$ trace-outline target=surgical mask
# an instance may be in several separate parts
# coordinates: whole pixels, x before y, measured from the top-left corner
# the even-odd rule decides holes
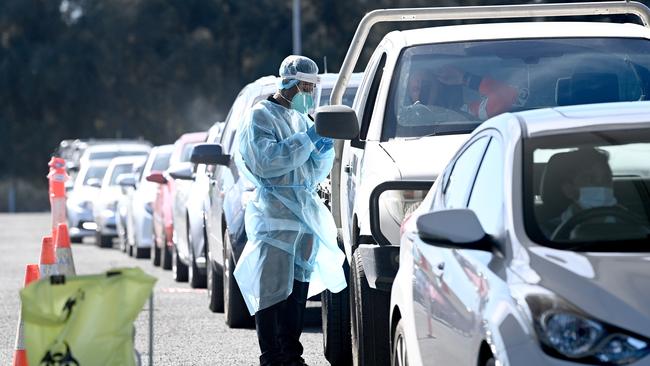
[[[291,101],[291,108],[301,113],[305,114],[314,109],[315,105],[314,100],[313,93],[304,92],[298,88],[299,92],[294,95]]]
[[[595,186],[591,187],[584,187],[580,188],[579,193],[579,199],[578,204],[584,209],[588,209],[598,207],[607,207],[616,205],[617,201],[613,194],[613,189],[609,187],[600,187]]]

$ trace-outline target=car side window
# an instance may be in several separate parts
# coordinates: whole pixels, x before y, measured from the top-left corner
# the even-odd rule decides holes
[[[504,179],[504,160],[501,141],[497,138],[493,137],[490,142],[484,156],[471,192],[468,208],[473,210],[476,214],[486,233],[494,235],[499,233],[502,226],[504,193],[503,187]]]
[[[457,158],[453,164],[453,167],[443,188],[444,204],[446,208],[465,208],[467,203],[468,196],[475,178],[477,168],[483,157],[489,138],[484,136],[472,142]]]

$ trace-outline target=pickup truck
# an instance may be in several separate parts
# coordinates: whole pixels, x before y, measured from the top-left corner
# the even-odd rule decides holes
[[[349,287],[339,293],[322,293],[325,357],[334,365],[389,365],[391,331],[389,302],[391,286],[398,268],[400,226],[405,216],[414,210],[448,161],[472,131],[488,118],[503,113],[557,106],[647,99],[650,91],[650,29],[650,10],[638,2],[599,2],[591,3],[519,5],[374,10],[362,18],[348,51],[328,106],[319,108],[316,115],[317,133],[336,139],[336,158],[331,175],[331,207],[338,229],[339,244],[346,254],[349,271]],[[341,106],[341,97],[372,26],[379,22],[469,20],[489,22],[394,31],[385,35],[370,57],[352,107]],[[626,22],[636,16],[642,24],[583,21],[558,21],[558,17],[607,16],[621,14]],[[493,22],[511,18],[526,18],[537,21]]]

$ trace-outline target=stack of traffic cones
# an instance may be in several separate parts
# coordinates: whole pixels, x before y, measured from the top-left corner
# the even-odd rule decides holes
[[[24,345],[24,338],[23,327],[22,314],[20,314],[19,319],[16,340],[15,347],[15,351],[13,361],[13,366],[27,366],[28,364],[26,352]],[[30,264],[26,266],[26,272],[24,282],[24,288],[32,282],[39,279],[39,266],[35,264]]]
[[[42,245],[40,257],[40,262],[39,266],[40,272],[40,277],[43,278],[58,274],[58,270],[56,261],[56,257],[54,245],[52,237],[48,236],[42,237]]]
[[[69,235],[67,225],[64,223],[59,223],[57,229],[55,241],[55,249],[56,261],[58,269],[58,274],[69,276],[74,276],[76,273],[71,248]]]

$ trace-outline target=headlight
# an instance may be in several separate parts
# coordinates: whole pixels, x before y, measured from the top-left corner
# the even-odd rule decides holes
[[[530,307],[535,323],[535,328],[544,350],[552,356],[582,363],[624,365],[634,362],[650,353],[647,340],[632,333],[601,321],[591,318],[573,306],[557,298],[551,298],[545,296],[527,296],[527,301]]]

